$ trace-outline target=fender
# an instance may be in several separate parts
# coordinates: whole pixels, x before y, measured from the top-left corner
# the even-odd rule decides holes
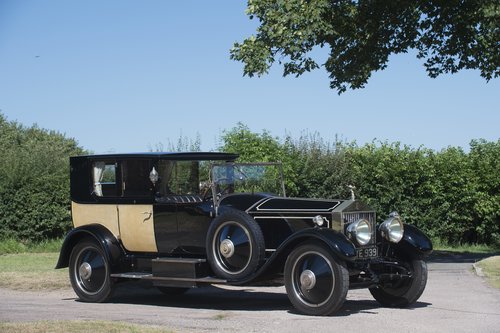
[[[426,256],[432,253],[433,247],[431,240],[421,231],[416,227],[412,225],[404,224],[404,234],[403,238],[398,244],[392,245],[398,255],[408,258],[413,259],[422,259]]]
[[[235,281],[230,281],[231,284],[240,285],[253,281],[265,280],[269,276],[282,272],[288,256],[301,242],[313,240],[320,242],[331,250],[332,254],[341,261],[355,261],[357,254],[356,249],[352,242],[347,239],[345,235],[331,229],[315,227],[301,230],[293,234],[288,238],[278,247],[276,251],[258,271],[243,280]]]
[[[100,244],[104,251],[106,257],[112,269],[118,266],[120,262],[120,258],[125,254],[119,242],[113,234],[106,228],[99,224],[91,224],[89,225],[85,225],[71,230],[66,236],[61,249],[59,259],[55,269],[68,267],[70,255],[73,248],[78,242],[84,238],[93,238]]]
[[[300,243],[306,240],[318,240],[328,247],[337,258],[343,261],[353,261],[357,255],[355,246],[344,234],[327,228],[308,228],[295,233],[285,240],[279,247],[276,252],[278,254],[285,252],[286,256]]]

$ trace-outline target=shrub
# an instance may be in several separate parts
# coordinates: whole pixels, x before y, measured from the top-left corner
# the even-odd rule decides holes
[[[500,141],[473,140],[468,154],[461,148],[449,147],[438,152],[422,147],[414,148],[397,143],[375,142],[361,146],[336,140],[333,144],[325,142],[317,135],[304,135],[297,140],[287,137],[283,140],[271,136],[269,132],[253,133],[245,126],[241,124],[223,133],[220,150],[239,153],[242,161],[283,161],[287,192],[289,196],[328,198],[349,198],[348,184],[356,185],[356,196],[375,208],[380,222],[392,211],[397,210],[406,222],[413,224],[425,231],[431,238],[439,238],[448,243],[481,243],[492,245],[500,243],[500,160]]]
[[[78,146],[74,139],[67,138],[58,132],[41,129],[35,125],[31,127],[25,127],[14,122],[9,122],[0,113],[0,149],[2,156],[0,163],[0,238],[12,238],[35,241],[60,237],[71,227],[69,192],[69,156],[83,154],[84,150]]]

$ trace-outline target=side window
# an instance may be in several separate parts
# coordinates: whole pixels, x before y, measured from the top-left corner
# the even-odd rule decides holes
[[[160,180],[159,191],[162,196],[175,195],[196,195],[200,194],[200,171],[201,171],[203,179],[204,169],[200,169],[200,161],[171,161],[161,160],[158,165]]]
[[[116,164],[100,161],[93,164],[93,193],[97,196],[101,197],[106,196],[117,196],[116,170]]]
[[[171,178],[175,178],[174,170],[176,163],[175,161],[164,160],[160,160],[158,164],[158,169],[159,177],[160,181],[158,185],[157,190],[161,196],[171,195],[174,194],[173,189],[175,189],[170,187],[176,181]]]
[[[144,197],[151,196],[153,187],[149,177],[151,171],[153,166],[151,160],[133,159],[135,160],[126,160],[121,163],[122,181],[122,197]]]
[[[175,193],[182,195],[194,195],[199,194],[199,166],[197,161],[180,161],[176,163],[176,168],[174,169],[176,177],[175,178],[175,184],[171,184],[175,186]]]

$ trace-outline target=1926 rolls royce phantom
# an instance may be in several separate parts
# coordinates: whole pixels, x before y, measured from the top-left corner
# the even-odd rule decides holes
[[[375,299],[384,306],[402,307],[414,304],[424,291],[427,279],[427,265],[422,259],[432,251],[431,241],[414,226],[404,224],[397,213],[391,213],[382,223],[377,223],[375,211],[354,197],[346,200],[286,198],[280,163],[236,163],[237,155],[225,153],[192,153],[150,153],[79,156],[70,158],[71,197],[73,228],[65,238],[56,268],[69,267],[69,277],[75,292],[82,301],[103,302],[110,298],[116,282],[134,279],[148,279],[165,294],[180,294],[191,288],[212,284],[243,285],[268,285],[284,284],[290,301],[300,313],[312,315],[329,315],[338,310],[345,301],[348,289],[368,288]]]

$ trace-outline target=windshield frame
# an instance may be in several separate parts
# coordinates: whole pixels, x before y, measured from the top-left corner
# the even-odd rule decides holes
[[[252,162],[248,163],[230,162],[224,163],[215,163],[211,164],[210,169],[210,181],[212,189],[212,195],[215,203],[218,207],[218,203],[225,197],[236,194],[240,194],[243,192],[235,192],[224,194],[218,193],[217,186],[218,184],[215,177],[214,171],[216,167],[232,166],[236,168],[240,167],[249,167],[253,166],[260,167],[273,166],[277,168],[279,175],[279,179],[276,181],[279,182],[279,186],[282,193],[281,197],[286,197],[286,193],[283,172],[283,167],[281,162]],[[240,169],[240,172],[244,173]]]

